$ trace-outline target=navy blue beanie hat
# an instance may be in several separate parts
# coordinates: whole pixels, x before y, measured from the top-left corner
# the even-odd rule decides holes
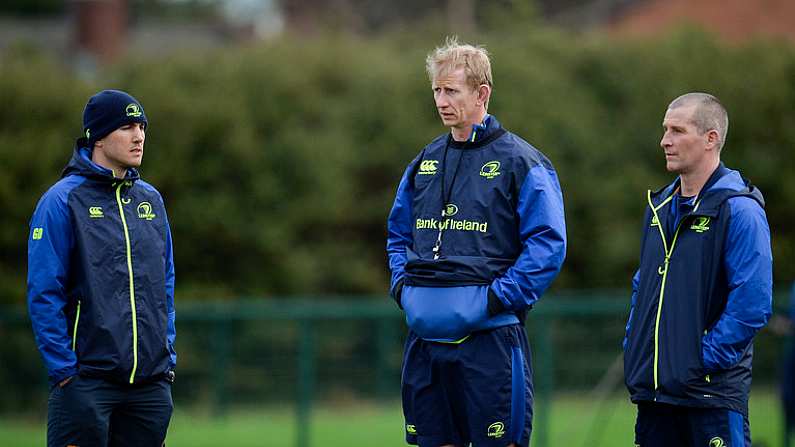
[[[83,115],[83,126],[85,135],[88,141],[88,147],[92,148],[94,143],[124,125],[135,122],[144,123],[145,128],[148,123],[143,107],[136,99],[127,93],[119,90],[103,90],[90,98],[85,107]]]

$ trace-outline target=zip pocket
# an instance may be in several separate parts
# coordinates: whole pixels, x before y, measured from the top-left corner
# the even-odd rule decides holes
[[[80,315],[81,304],[81,300],[78,300],[77,308],[74,325],[73,329],[72,340],[72,351],[74,352],[76,348],[77,334],[78,326]]]

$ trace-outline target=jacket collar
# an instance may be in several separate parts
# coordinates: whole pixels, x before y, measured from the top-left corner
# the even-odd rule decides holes
[[[63,171],[61,177],[65,177],[71,175],[79,175],[101,181],[111,183],[121,180],[130,181],[134,181],[140,178],[139,172],[134,168],[128,168],[124,179],[115,178],[112,170],[98,165],[91,160],[92,149],[89,148],[86,138],[79,138],[76,142],[71,160],[67,165]]]
[[[502,135],[505,131],[502,127],[500,122],[492,115],[487,114],[481,123],[473,125],[469,136],[466,141],[455,141],[450,132],[447,136],[449,147],[459,149],[467,149],[476,148],[484,146]]]
[[[754,186],[737,171],[728,168],[721,162],[706,182],[695,200],[696,208],[692,211],[700,215],[717,215],[718,208],[727,199],[738,196],[747,196],[755,200],[764,208],[764,199],[759,189]],[[675,181],[657,191],[652,193],[652,202],[658,207],[679,189],[681,181],[678,177]]]

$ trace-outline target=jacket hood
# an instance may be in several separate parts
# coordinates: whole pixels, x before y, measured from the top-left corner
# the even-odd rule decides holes
[[[79,138],[76,142],[71,160],[64,169],[61,176],[62,178],[72,175],[77,175],[101,181],[112,182],[119,179],[115,178],[112,170],[98,165],[91,160],[92,149],[88,148],[88,143],[86,138]],[[128,168],[124,179],[134,181],[140,178],[138,171],[134,168]]]
[[[728,168],[721,162],[705,184],[696,200],[698,207],[698,214],[709,215],[715,215],[722,203],[732,197],[743,196],[753,198],[763,209],[765,205],[763,196],[760,190],[752,184],[737,171]],[[670,184],[652,194],[652,203],[658,204],[666,199],[679,188],[681,180],[678,178]]]

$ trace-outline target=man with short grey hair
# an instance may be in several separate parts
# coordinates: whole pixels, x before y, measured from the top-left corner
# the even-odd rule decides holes
[[[736,171],[725,167],[719,159],[728,128],[727,112],[718,99],[706,93],[689,93],[674,100],[668,107],[663,122],[662,146],[668,171],[679,175],[672,183],[656,192],[648,191],[639,269],[634,275],[630,313],[624,341],[624,361],[625,383],[638,410],[634,444],[643,447],[694,446],[751,447],[748,410],[754,335],[769,321],[772,301],[772,260],[769,231],[762,193]]]
[[[696,92],[682,95],[675,99],[668,107],[669,110],[685,107],[695,106],[693,110],[693,115],[691,119],[693,123],[702,135],[713,129],[717,132],[719,139],[719,146],[718,151],[720,151],[725,143],[729,125],[727,112],[717,98],[712,95],[705,93]]]

